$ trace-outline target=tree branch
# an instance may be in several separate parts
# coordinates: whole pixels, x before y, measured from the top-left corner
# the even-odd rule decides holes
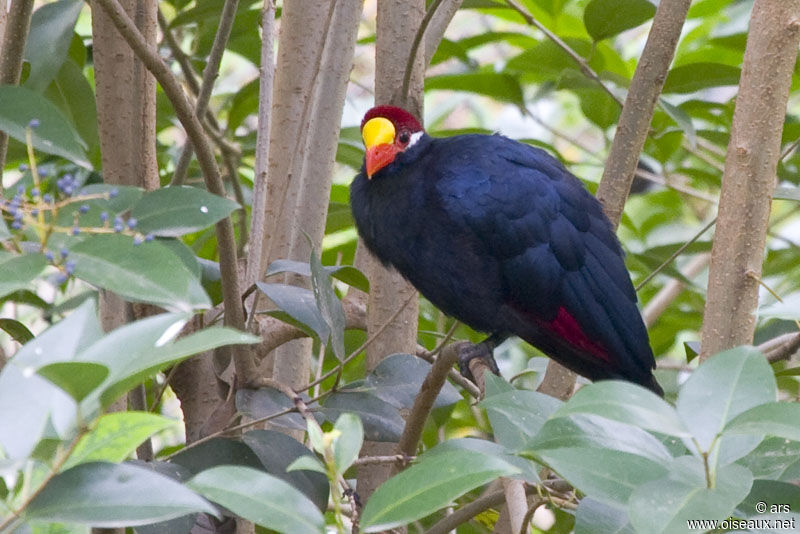
[[[754,312],[758,303],[758,291],[771,202],[780,150],[780,141],[794,66],[800,41],[800,0],[756,0],[753,7],[723,178],[717,228],[713,244],[706,304],[704,313],[700,357],[704,359],[727,348],[752,342],[755,325]]]
[[[202,126],[178,81],[154,49],[150,47],[128,16],[116,0],[96,0],[113,21],[118,30],[128,43],[142,62],[153,74],[170,100],[180,121],[196,150],[207,188],[211,193],[225,197],[225,191],[218,166],[212,149]],[[244,316],[237,267],[237,256],[232,222],[229,217],[215,224],[219,251],[220,265],[225,313],[225,324],[244,331]],[[234,355],[237,372],[247,376],[254,372],[253,364],[248,348],[241,346],[231,347]]]
[[[658,6],[648,38],[637,66],[623,106],[610,152],[596,196],[604,206],[604,210],[614,226],[618,226],[640,156],[649,131],[654,111],[675,51],[691,0],[662,0]]]
[[[274,0],[265,0],[261,23],[262,35],[259,82],[259,101],[253,190],[252,194],[250,243],[245,272],[245,286],[250,287],[260,278],[265,268],[263,261],[264,256],[263,249],[267,240],[266,231],[267,178],[269,157],[271,112],[272,105],[274,74],[274,45],[275,5]]]
[[[11,4],[3,39],[0,43],[0,85],[15,85],[19,83],[23,64],[23,56],[29,30],[34,4],[34,0],[14,0]],[[0,180],[2,176],[5,163],[8,144],[8,135],[0,130]]]

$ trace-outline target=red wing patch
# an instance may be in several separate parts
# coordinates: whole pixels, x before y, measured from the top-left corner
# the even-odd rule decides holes
[[[557,314],[556,318],[551,321],[541,323],[548,329],[571,344],[580,349],[586,351],[603,360],[610,363],[610,358],[605,348],[600,344],[590,339],[584,332],[576,320],[564,307],[560,307]]]

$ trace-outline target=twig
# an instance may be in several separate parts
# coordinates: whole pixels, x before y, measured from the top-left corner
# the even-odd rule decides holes
[[[413,300],[418,296],[415,292],[406,299],[406,300],[382,326],[378,330],[371,334],[365,342],[344,359],[333,369],[316,380],[303,387],[300,391],[305,391],[329,378],[334,375],[341,372],[343,366],[357,356],[377,339],[380,335],[400,314],[408,305]]]
[[[407,102],[409,95],[410,80],[412,76],[414,63],[417,59],[418,50],[424,36],[426,29],[437,9],[442,4],[443,0],[434,0],[425,14],[415,35],[411,45],[410,50],[403,77],[401,93],[401,99],[404,106]]]
[[[395,455],[381,456],[367,456],[356,459],[352,465],[354,466],[387,464],[395,464],[406,465],[417,458],[413,456],[408,456],[400,454]]]
[[[440,391],[446,380],[449,372],[458,359],[458,347],[463,344],[450,344],[442,350],[431,368],[422,384],[407,418],[403,432],[397,446],[398,455],[411,456],[415,454],[427,418]]]
[[[211,193],[224,197],[225,191],[219,169],[212,149],[202,126],[178,81],[158,54],[146,41],[117,0],[96,0],[112,20],[120,33],[142,62],[154,76],[173,105],[176,114],[196,150],[207,188]],[[235,238],[231,219],[227,217],[216,224],[216,232],[219,251],[223,298],[225,306],[225,324],[244,330],[244,315],[237,269],[237,258]],[[256,371],[248,349],[242,346],[232,347],[237,372],[245,377],[254,375]]]
[[[259,100],[255,162],[252,197],[250,243],[245,272],[245,285],[249,287],[259,280],[264,271],[262,252],[266,238],[267,177],[270,139],[270,124],[274,79],[274,46],[273,39],[275,20],[275,5],[273,0],[266,0],[263,7],[261,26],[263,39],[261,49],[259,83]],[[248,328],[252,325],[253,312],[248,322]],[[255,313],[255,305],[250,308]]]
[[[680,279],[675,278],[668,281],[644,307],[642,313],[645,324],[648,328],[653,325],[656,321],[667,308],[680,294],[684,289],[686,284]],[[690,279],[698,275],[702,270],[706,268],[710,260],[710,253],[703,253],[695,257],[683,268],[682,273],[686,279]]]
[[[653,278],[669,265],[693,243],[698,239],[717,222],[717,217],[715,217],[707,224],[688,241],[682,245],[674,252],[661,264],[644,278],[635,288],[637,292],[649,282]]]
[[[500,505],[504,502],[505,498],[504,490],[502,489],[480,496],[473,501],[455,510],[452,514],[448,515],[436,523],[426,531],[426,534],[445,534],[456,529],[460,525],[467,522],[479,514],[489,509]]]
[[[528,24],[534,26],[538,29],[570,56],[578,65],[581,70],[586,76],[594,81],[621,106],[624,105],[622,101],[602,80],[597,73],[593,70],[582,56],[581,56],[561,39],[538,21],[532,14],[514,0],[505,0],[508,5],[523,17]]]
[[[209,53],[195,104],[195,112],[198,117],[202,117],[206,113],[215,81],[218,75],[221,59],[230,36],[239,0],[225,0],[220,17],[220,21],[211,49]],[[192,143],[188,139],[184,146],[175,169],[171,185],[183,185],[188,168],[193,152]]]
[[[644,48],[634,73],[621,113],[606,165],[596,195],[603,205],[605,212],[616,228],[619,223],[641,153],[650,130],[653,114],[675,51],[691,0],[662,0],[659,4]]]
[[[454,16],[461,6],[464,0],[446,0],[446,3],[439,7],[429,23],[424,36],[425,61],[424,62],[425,68],[429,65],[435,52],[442,40],[446,29]]]

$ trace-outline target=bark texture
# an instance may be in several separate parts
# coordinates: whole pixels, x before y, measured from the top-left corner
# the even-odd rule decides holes
[[[156,83],[154,77],[137,57],[105,11],[97,8],[96,1],[92,0],[92,29],[98,123],[104,181],[108,183],[137,186],[150,190],[160,187],[156,157]],[[153,0],[120,0],[121,5],[149,44],[155,47],[157,28],[157,2]]]
[[[701,359],[736,345],[752,343],[766,234],[780,151],[780,142],[793,69],[800,41],[800,0],[756,0],[753,7],[727,154],[710,268],[708,288],[701,342]]]
[[[403,106],[418,117],[422,117],[422,98],[424,67],[424,53],[417,54],[407,97],[401,94],[404,74],[412,42],[425,13],[425,0],[379,2],[377,14],[376,49],[375,105],[390,104]],[[368,254],[366,272],[370,281],[370,292],[368,300],[367,330],[369,335],[385,325],[416,290],[395,271],[386,269]],[[415,298],[376,339],[367,349],[367,368],[371,371],[384,357],[397,352],[414,353],[416,346],[418,305]],[[391,465],[363,466],[359,469],[358,486],[359,495],[365,503],[376,487],[390,476]],[[395,445],[367,441],[362,449],[362,455],[387,455],[394,451]],[[359,243],[359,248],[363,248],[363,243]]]
[[[605,212],[614,225],[618,226],[642,150],[648,134],[654,110],[663,86],[692,0],[660,0],[649,35],[635,71],[620,117],[608,160],[596,196],[603,203]]]

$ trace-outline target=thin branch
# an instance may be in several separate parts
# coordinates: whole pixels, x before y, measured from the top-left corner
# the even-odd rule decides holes
[[[222,56],[230,36],[239,0],[225,0],[220,17],[220,21],[211,49],[209,53],[195,104],[195,114],[199,117],[203,117],[207,110],[214,84],[218,74]],[[182,185],[185,181],[186,175],[193,153],[192,143],[187,140],[184,146],[175,169],[171,185]]]
[[[409,89],[414,65],[417,59],[418,51],[426,30],[430,22],[443,0],[434,0],[432,4],[428,9],[423,18],[412,42],[402,81],[401,97],[404,107],[409,97]]]
[[[267,191],[267,179],[269,155],[271,114],[274,79],[274,45],[275,5],[273,0],[265,0],[261,23],[262,35],[259,82],[259,100],[255,162],[251,210],[251,236],[245,272],[245,285],[249,287],[259,280],[264,271],[262,264],[264,256],[263,250],[268,230],[266,226]],[[250,308],[255,312],[255,305]],[[252,324],[252,318],[247,322]]]
[[[715,217],[699,231],[688,241],[682,245],[674,252],[661,264],[644,278],[635,288],[637,292],[665,268],[669,265],[693,243],[699,239],[702,235],[716,223],[718,217]]]
[[[614,225],[618,226],[640,156],[649,132],[653,114],[675,51],[691,0],[662,0],[659,4],[642,54],[639,60],[624,103],[603,175],[596,195],[603,205],[606,214]]]
[[[651,327],[672,302],[679,296],[684,289],[686,285],[681,279],[673,278],[666,283],[647,304],[642,310],[642,314],[646,327]],[[694,258],[682,269],[681,274],[688,279],[692,279],[705,269],[710,261],[710,253],[703,253]]]
[[[505,497],[504,491],[502,489],[480,496],[473,501],[459,508],[436,523],[431,528],[426,531],[426,534],[446,534],[455,530],[458,526],[467,522],[476,516],[489,509],[503,504]]]
[[[345,364],[352,360],[373,343],[380,335],[401,313],[418,295],[414,292],[395,312],[384,324],[369,336],[365,342],[344,359],[333,369],[307,385],[299,391],[304,391],[314,386],[335,375],[340,375]]]
[[[381,456],[367,456],[361,457],[355,460],[352,465],[355,466],[367,465],[390,464],[395,464],[406,465],[417,458],[413,456],[407,456],[400,454],[395,455]]]
[[[789,360],[800,348],[800,333],[796,332],[792,332],[774,338],[763,343],[757,347],[765,356],[769,363],[773,363],[784,360]]]
[[[450,344],[442,350],[428,373],[420,388],[405,424],[404,430],[397,446],[397,453],[403,456],[411,456],[415,454],[426,421],[436,399],[447,378],[448,374],[458,359],[458,348],[463,344]]]
[[[31,20],[34,4],[34,0],[14,0],[10,5],[5,32],[3,39],[0,43],[0,85],[8,84],[15,85],[19,83],[23,64],[23,57]],[[0,130],[0,179],[4,169],[8,144],[8,135]]]
[[[177,79],[155,50],[151,48],[117,0],[97,0],[98,5],[104,9],[136,55],[154,76],[173,105],[176,114],[196,150],[207,188],[211,193],[224,197],[225,190],[215,156],[202,126]],[[244,330],[244,315],[239,284],[236,247],[232,223],[230,218],[226,218],[216,224],[226,324]],[[235,357],[237,371],[245,377],[255,372],[248,348],[241,346],[231,348]]]
[[[599,76],[589,65],[586,60],[568,45],[559,37],[542,24],[528,11],[514,0],[505,0],[510,7],[522,16],[527,23],[537,28],[571,57],[578,65],[584,75],[596,82],[609,96],[621,106],[624,105],[622,101],[602,80]]]
[[[427,67],[430,63],[435,52],[442,40],[446,29],[456,13],[461,7],[463,0],[445,0],[444,4],[438,7],[436,13],[428,24],[424,37],[424,48],[425,58],[424,65]]]

